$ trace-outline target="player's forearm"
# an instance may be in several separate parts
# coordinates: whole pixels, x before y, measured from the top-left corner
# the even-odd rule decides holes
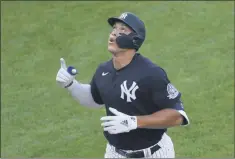
[[[89,107],[98,108],[103,106],[98,104],[94,101],[94,100],[91,94],[90,85],[88,84],[82,84],[75,80],[74,80],[73,84],[69,87],[68,88],[69,91],[74,99],[80,103],[81,105]]]
[[[164,109],[162,110],[157,112],[150,115],[141,116],[137,116],[137,127],[140,128],[147,128],[156,129],[172,127],[176,126],[181,125],[183,121],[183,117],[182,116],[177,110],[171,109]]]

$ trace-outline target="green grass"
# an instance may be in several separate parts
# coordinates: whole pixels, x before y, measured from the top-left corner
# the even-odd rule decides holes
[[[169,134],[174,142],[177,157],[206,157],[210,158],[221,157],[233,157],[234,153],[234,69],[234,17],[233,2],[120,2],[96,2],[2,2],[2,24],[1,73],[2,77],[1,88],[2,97],[1,104],[1,128],[2,132],[1,145],[2,157],[59,157],[76,158],[103,157],[106,142],[102,134],[99,118],[105,114],[104,109],[92,109],[81,106],[73,100],[66,90],[62,89],[56,85],[55,76],[60,66],[59,57],[64,57],[67,63],[76,67],[80,72],[77,79],[83,82],[89,82],[98,64],[107,60],[111,57],[107,50],[107,40],[110,29],[107,23],[107,17],[114,15],[118,15],[122,12],[127,11],[133,12],[140,16],[145,22],[147,30],[147,39],[141,50],[142,54],[150,58],[165,69],[173,84],[182,92],[186,110],[191,120],[191,125],[185,128],[181,127],[169,129]]]

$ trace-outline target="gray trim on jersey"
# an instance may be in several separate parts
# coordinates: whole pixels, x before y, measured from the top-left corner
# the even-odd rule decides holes
[[[87,107],[98,108],[102,107],[102,105],[97,104],[94,100],[91,93],[91,88],[90,84],[82,84],[75,80],[74,80],[72,85],[69,88],[68,86],[68,90],[74,99],[80,103],[82,105]]]

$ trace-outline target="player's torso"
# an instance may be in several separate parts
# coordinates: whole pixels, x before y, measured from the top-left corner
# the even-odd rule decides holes
[[[106,111],[107,115],[113,115],[107,108],[112,107],[119,111],[129,115],[145,115],[154,113],[156,110],[156,106],[153,102],[151,96],[151,85],[146,79],[152,74],[149,71],[149,66],[151,67],[152,63],[140,56],[136,56],[134,60],[126,67],[117,72],[113,67],[112,62],[106,63],[106,65],[98,70],[96,76],[95,81],[99,91],[99,93],[106,107]],[[104,132],[105,136],[109,142],[111,144],[118,148],[123,149],[131,149],[135,150],[145,148],[150,146],[154,144],[160,140],[161,136],[165,130],[149,129],[137,129],[127,133],[123,133],[114,135]]]
[[[152,113],[151,109],[152,105],[151,100],[151,95],[149,91],[150,87],[148,83],[144,82],[149,74],[148,73],[148,68],[143,65],[138,63],[138,61],[132,61],[134,62],[119,71],[117,71],[111,67],[104,67],[96,79],[96,83],[100,94],[102,99],[106,106],[106,108],[111,107],[115,108],[120,111],[127,114],[132,115],[143,115]]]

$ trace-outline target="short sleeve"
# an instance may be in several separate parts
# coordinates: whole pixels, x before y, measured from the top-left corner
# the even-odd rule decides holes
[[[100,95],[98,88],[96,84],[95,78],[96,74],[95,74],[92,79],[90,83],[91,87],[91,93],[93,98],[96,103],[102,105],[100,104],[104,104],[104,103]]]
[[[151,84],[151,91],[152,99],[155,105],[160,109],[169,108],[173,108],[178,101],[180,100],[181,94],[177,89],[170,81],[167,76],[164,70],[160,69],[156,70],[156,72],[155,70],[150,78]]]

